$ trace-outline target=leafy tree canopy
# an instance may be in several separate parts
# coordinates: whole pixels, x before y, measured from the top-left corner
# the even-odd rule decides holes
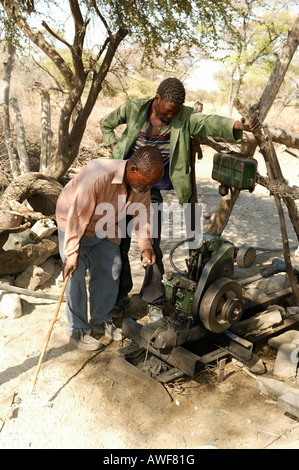
[[[58,3],[54,0],[0,0],[0,17],[2,24],[2,37],[6,40],[14,40],[17,46],[21,46],[20,37],[21,30],[26,36],[25,26],[18,21],[16,26],[16,19],[22,18],[34,29],[43,33],[47,32],[53,40],[66,41],[67,32],[80,26],[82,39],[87,40],[94,51],[101,48],[106,38],[121,31],[132,46],[136,43],[142,52],[142,64],[152,63],[155,59],[163,56],[165,61],[171,61],[178,57],[180,50],[185,48],[189,53],[197,47],[206,52],[216,49],[218,40],[223,36],[224,31],[229,30],[232,22],[233,4],[232,0],[224,0],[220,3],[216,0],[87,0],[71,0]],[[80,47],[87,47],[81,40]],[[74,24],[68,20],[72,17]]]

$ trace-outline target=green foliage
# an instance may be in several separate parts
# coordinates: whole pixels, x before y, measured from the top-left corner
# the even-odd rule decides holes
[[[133,76],[128,83],[127,92],[127,98],[151,98],[155,96],[160,80],[155,81],[149,80],[138,75]]]
[[[230,108],[236,94],[246,96],[246,100],[251,97],[253,102],[258,100],[268,80],[282,46],[285,42],[289,30],[294,22],[294,18],[290,13],[284,0],[247,0],[236,5],[236,14],[233,21],[235,34],[226,33],[223,39],[224,48],[227,52],[222,59],[225,67],[223,73],[218,73],[217,80],[223,94],[230,99]]]
[[[166,58],[175,57],[182,47],[190,48],[196,44],[204,46],[209,43],[215,45],[219,37],[219,28],[228,27],[231,19],[231,1],[227,0],[220,2],[213,0],[200,1],[196,0],[130,0],[104,0],[96,2],[107,20],[110,27],[114,32],[120,26],[126,29],[131,40],[137,43],[144,52],[143,60],[150,61],[152,56],[159,57],[162,48]]]
[[[216,48],[218,40],[224,29],[229,29],[231,23],[232,5],[232,0],[224,0],[220,2],[212,0],[98,0],[82,0],[77,4],[80,6],[85,24],[90,23],[87,27],[87,35],[90,25],[93,26],[91,39],[94,44],[100,39],[96,32],[105,29],[115,35],[120,27],[125,29],[127,33],[127,38],[131,45],[136,43],[143,53],[141,60],[142,64],[150,64],[156,58],[163,56],[165,61],[171,62],[178,59],[183,47],[191,53],[195,46],[203,48]],[[34,0],[34,11],[29,18],[30,23],[40,28],[41,20],[46,20],[53,31],[64,37],[63,32],[65,28],[66,18],[71,16],[69,2],[64,1],[60,8],[60,14],[56,2],[48,0]],[[0,5],[9,5],[26,18],[27,14],[23,0],[1,0]],[[8,18],[3,9],[0,9],[0,18]]]
[[[11,41],[18,46],[25,46],[21,30],[8,16],[3,8],[8,5],[21,14],[36,31],[39,29],[44,38],[52,45],[75,76],[76,72],[73,36],[68,25],[72,18],[71,5],[75,6],[82,16],[82,24],[86,37],[81,50],[83,67],[88,77],[86,84],[90,85],[94,74],[100,70],[107,45],[102,49],[105,39],[109,39],[122,28],[127,32],[124,42],[127,51],[137,47],[138,52],[133,57],[133,61],[127,64],[125,54],[115,53],[113,65],[106,72],[103,90],[106,95],[114,96],[121,91],[127,96],[153,96],[157,83],[167,75],[172,75],[184,78],[182,63],[185,58],[205,54],[219,58],[219,51],[226,68],[225,73],[218,75],[218,81],[223,95],[227,97],[231,81],[234,86],[241,80],[241,89],[255,88],[258,93],[269,75],[292,21],[285,0],[242,0],[238,2],[231,0],[139,0],[76,0],[60,2],[53,0],[35,0],[34,4],[25,0],[0,0],[0,18],[2,22],[2,39],[4,43]],[[50,57],[39,53],[39,61],[43,68],[47,69],[60,87],[65,88],[69,85],[67,76],[63,77]],[[48,27],[42,27],[42,21],[47,23]]]

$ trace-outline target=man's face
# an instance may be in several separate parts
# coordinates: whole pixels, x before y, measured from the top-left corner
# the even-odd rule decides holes
[[[153,185],[161,179],[161,173],[158,169],[154,168],[149,175],[144,175],[138,171],[136,167],[133,164],[129,169],[127,175],[128,182],[134,192],[138,193],[147,191],[151,189]]]
[[[163,122],[169,122],[174,116],[182,107],[182,104],[178,104],[164,100],[157,94],[155,97],[154,103],[153,103],[156,116]]]

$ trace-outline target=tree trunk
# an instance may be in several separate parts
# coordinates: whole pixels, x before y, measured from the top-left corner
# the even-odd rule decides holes
[[[119,45],[127,35],[127,31],[123,28],[120,28],[115,35],[111,35],[107,50],[99,71],[94,74],[91,86],[85,103],[73,125],[71,131],[68,130],[71,116],[81,96],[84,89],[80,90],[79,85],[71,91],[65,107],[61,114],[59,129],[59,150],[46,169],[45,174],[56,179],[61,178],[66,172],[77,156],[79,149],[85,130],[87,122],[102,88],[102,84],[106,77],[115,54]],[[71,99],[74,94],[77,99]]]
[[[40,291],[41,290],[35,291],[26,289],[6,284],[1,283],[0,287],[0,291],[3,291],[12,293],[16,293],[20,295],[27,296],[29,296],[37,298],[53,300],[57,301],[60,299],[60,295],[57,294],[57,295],[44,292]],[[65,297],[62,299],[65,300]]]
[[[266,134],[265,136],[261,130],[254,132],[254,135],[260,148],[260,150],[264,158],[266,165],[267,171],[270,181],[277,180],[287,183],[283,176],[273,145],[267,126],[264,127]],[[284,197],[283,199],[287,206],[290,218],[293,224],[294,229],[299,241],[299,221],[297,209],[296,205],[294,200],[288,197]],[[238,111],[242,113],[243,117],[249,119],[250,116],[246,109],[243,107],[239,100],[235,100],[235,105]]]
[[[299,17],[298,15],[291,31],[289,32],[287,40],[280,54],[259,102],[260,116],[261,121],[263,122],[267,115],[271,107],[283,81],[286,73],[289,67],[291,61],[298,47],[299,43]]]
[[[4,63],[4,86],[3,109],[4,137],[10,163],[10,166],[13,178],[16,178],[20,173],[16,156],[13,150],[13,144],[10,129],[9,103],[10,85],[12,66],[14,58],[14,53],[13,48],[10,44],[8,54],[8,58],[6,63]]]
[[[265,161],[268,175],[271,182],[281,179],[284,181],[272,141],[265,125],[266,128],[255,131],[254,134]],[[273,193],[279,216],[284,253],[284,257],[291,287],[296,298],[297,304],[299,307],[299,292],[295,277],[291,263],[288,239],[284,215],[279,194]],[[294,201],[287,198],[283,198],[288,208],[290,218],[293,224],[293,225],[299,241],[299,222],[297,208]],[[236,100],[235,105],[239,112],[241,113],[245,120],[250,121],[250,114],[238,100]]]
[[[18,104],[17,98],[11,98],[11,102],[15,115],[15,121],[17,133],[17,146],[20,163],[21,174],[29,173],[29,161],[27,152],[26,148],[25,137],[25,131],[21,114]]]
[[[292,29],[289,33],[285,44],[283,47],[270,76],[269,80],[257,105],[259,116],[262,123],[264,121],[273,103],[283,81],[291,61],[299,45],[299,15],[294,24]],[[253,157],[257,144],[250,143],[247,148],[243,148],[243,152],[248,154],[248,155]]]
[[[244,77],[239,77],[235,86],[233,86],[229,101],[229,116],[232,116],[233,112],[233,104],[236,97],[237,97],[240,90],[243,78]]]
[[[227,215],[229,212],[230,207],[233,208],[236,201],[238,197],[240,192],[239,190],[235,190],[234,192],[222,197],[215,213],[211,218],[211,219],[206,230],[207,233],[214,234],[222,233],[222,229],[226,221]]]
[[[46,91],[42,91],[41,94],[41,145],[40,166],[39,168],[40,172],[44,172],[51,160],[51,146],[53,135],[51,128],[51,115],[50,98],[50,94]]]
[[[20,176],[11,184],[10,184],[1,197],[0,206],[0,210],[9,210],[10,206],[9,201],[14,200],[22,203],[26,198],[35,211],[41,212],[45,215],[51,215],[55,214],[56,203],[59,195],[63,187],[54,179],[46,176],[40,173],[31,172]]]
[[[286,42],[271,74],[270,78],[260,99],[258,109],[261,120],[262,122],[264,120],[275,99],[293,56],[295,53],[299,43],[299,16],[298,16],[291,31],[290,31]],[[226,215],[228,212],[228,207],[223,207],[223,204],[220,203],[214,216],[215,220],[225,219]],[[288,201],[287,202],[290,216],[293,220],[292,221],[298,237],[298,223],[294,219],[294,201]],[[256,148],[257,143],[248,142],[247,148],[242,146],[241,151],[249,156],[253,156]],[[276,175],[273,176],[276,180]]]
[[[257,183],[266,188],[272,193],[277,190],[281,197],[289,197],[294,200],[299,199],[299,186],[294,186],[290,187],[286,181],[277,181],[273,184],[270,179],[266,177],[261,175],[257,171]],[[222,152],[226,150],[225,146],[220,144],[213,139],[201,137],[196,136],[198,137],[191,140],[194,147],[194,151],[197,151],[197,147],[199,144],[206,145],[212,148],[217,152]],[[226,196],[221,199],[225,200],[230,198]],[[222,217],[225,217],[225,214],[222,214]],[[282,132],[284,130],[278,130]]]

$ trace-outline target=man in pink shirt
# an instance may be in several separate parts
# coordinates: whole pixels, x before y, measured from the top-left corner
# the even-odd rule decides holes
[[[112,339],[121,340],[121,329],[116,328],[109,313],[115,304],[118,292],[121,261],[119,247],[121,239],[126,236],[126,215],[130,214],[138,220],[135,229],[141,253],[141,266],[154,264],[155,258],[150,231],[150,188],[163,177],[164,168],[161,153],[153,147],[145,146],[135,152],[129,160],[93,159],[63,189],[58,199],[56,209],[56,217],[58,228],[60,254],[63,261],[63,276],[70,276],[66,290],[66,308],[68,328],[71,342],[81,349],[88,350],[96,350],[101,348],[102,344],[92,336],[92,332],[105,335]],[[90,321],[88,324],[87,295],[85,279],[87,268],[89,272],[89,289]]]

